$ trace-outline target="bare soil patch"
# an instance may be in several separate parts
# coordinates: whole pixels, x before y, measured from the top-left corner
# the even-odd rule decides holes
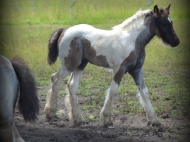
[[[39,120],[35,125],[27,124],[24,122],[17,109],[17,107],[15,111],[15,123],[18,130],[23,139],[27,142],[109,142],[129,142],[127,141],[134,142],[153,142],[157,141],[159,142],[163,141],[170,142],[190,142],[190,123],[188,118],[184,117],[183,118],[171,117],[170,114],[163,114],[157,116],[161,119],[162,127],[158,128],[152,127],[147,125],[145,114],[135,114],[117,115],[113,115],[113,120],[115,128],[114,129],[110,129],[103,127],[101,120],[97,120],[89,121],[88,125],[84,126],[73,126],[72,122],[68,119],[67,115],[64,110],[64,97],[58,97],[58,111],[62,109],[60,115],[56,117],[50,122],[46,122],[45,117],[43,111],[43,104],[45,104],[46,99],[44,96],[40,96],[42,106],[40,110]],[[86,115],[92,113],[96,116],[99,117],[100,110],[87,110],[81,112]],[[85,98],[83,95],[79,95],[79,103],[85,103]],[[46,87],[44,87],[43,90],[38,91],[46,91],[49,89]]]

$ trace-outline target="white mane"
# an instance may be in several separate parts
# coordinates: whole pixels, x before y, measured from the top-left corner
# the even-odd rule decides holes
[[[122,23],[111,28],[114,30],[122,30],[126,28],[130,28],[127,26],[130,26],[132,22],[136,21],[137,18],[142,19],[140,17],[144,18],[145,15],[149,13],[150,13],[151,10],[143,10],[145,11],[140,10],[135,13],[137,14],[135,14],[131,17],[127,19]]]

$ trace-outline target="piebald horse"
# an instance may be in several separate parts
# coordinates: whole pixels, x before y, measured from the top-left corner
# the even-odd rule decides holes
[[[24,141],[19,134],[15,126],[14,119],[14,110],[16,103],[17,99],[19,100],[18,103],[18,107],[20,112],[23,116],[25,121],[27,122],[31,122],[32,123],[36,121],[38,112],[39,112],[39,98],[38,100],[36,85],[35,80],[30,70],[22,60],[23,59],[17,58],[19,57],[14,58],[10,61],[6,58],[4,56],[0,55],[0,141],[3,142],[24,142]],[[19,99],[18,98],[18,94],[20,94]]]
[[[149,98],[149,93],[143,78],[143,71],[142,67],[145,59],[145,47],[152,38],[156,35],[161,38],[164,43],[168,44],[172,47],[176,47],[180,42],[173,28],[173,24],[171,18],[169,17],[170,11],[170,5],[166,8],[159,8],[156,4],[153,10],[141,10],[120,24],[116,26],[111,30],[103,30],[95,28],[93,26],[82,24],[71,27],[65,30],[61,28],[56,30],[50,37],[48,47],[48,62],[51,66],[55,61],[59,55],[61,66],[59,70],[51,76],[52,87],[48,94],[44,111],[48,120],[51,120],[55,115],[57,108],[57,97],[58,89],[62,80],[68,75],[71,74],[66,86],[68,93],[65,99],[66,106],[71,120],[77,125],[85,122],[80,109],[77,98],[77,90],[82,73],[88,62],[95,65],[107,68],[113,69],[113,78],[109,89],[106,95],[104,104],[102,109],[100,115],[103,120],[103,125],[107,127],[112,127],[113,125],[111,118],[113,101],[118,92],[118,88],[122,78],[125,73],[128,73],[132,76],[139,91],[138,96],[141,103],[146,113],[146,117],[149,123],[153,125],[161,125],[154,110]]]

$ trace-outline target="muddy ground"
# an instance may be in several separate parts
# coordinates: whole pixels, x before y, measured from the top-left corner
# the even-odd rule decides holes
[[[88,121],[88,125],[84,126],[73,126],[72,122],[69,120],[67,115],[64,110],[64,97],[58,97],[58,110],[60,115],[55,118],[50,122],[46,122],[43,111],[43,105],[46,99],[45,97],[41,96],[40,99],[42,105],[41,106],[39,118],[38,122],[34,125],[24,123],[23,119],[16,108],[15,113],[15,120],[16,126],[19,132],[23,139],[27,142],[156,142],[154,141],[163,142],[190,142],[190,123],[188,118],[182,117],[179,118],[175,117],[171,117],[169,113],[160,115],[157,116],[161,119],[162,127],[158,128],[152,127],[147,125],[145,114],[135,114],[117,115],[113,115],[113,120],[115,128],[112,129],[104,128],[101,120]],[[95,116],[99,117],[100,110],[89,110],[81,112],[87,114],[93,113]],[[83,95],[79,95],[79,103],[81,104],[85,103],[85,99],[86,99]]]

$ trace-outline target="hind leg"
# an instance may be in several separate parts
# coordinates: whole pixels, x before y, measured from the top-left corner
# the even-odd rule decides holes
[[[24,141],[21,137],[16,128],[14,123],[13,116],[10,115],[9,117],[5,117],[2,119],[6,119],[5,120],[1,120],[0,125],[1,129],[0,127],[0,141],[7,142],[24,142]]]
[[[46,104],[44,109],[45,115],[46,113],[46,118],[48,121],[52,119],[54,117],[57,110],[57,97],[58,89],[62,80],[70,73],[65,67],[61,67],[58,72],[53,74],[51,78],[52,84],[51,90],[48,93]]]
[[[71,75],[71,76],[67,84],[67,89],[68,93],[65,99],[65,102],[67,109],[68,110],[70,119],[72,120],[75,125],[81,124],[81,123],[85,122],[85,119],[82,117],[80,107],[78,103],[77,95],[77,91],[80,79],[82,75],[83,71],[79,69],[76,69]]]
[[[0,133],[0,141],[1,141],[5,142],[3,141],[8,142],[10,141],[11,142],[13,141],[12,128],[10,125],[12,124],[10,124],[4,123],[3,127],[1,124]]]
[[[12,127],[13,131],[13,141],[16,142],[25,142],[20,135],[17,130],[15,126],[15,123]]]
[[[57,78],[57,77],[59,73],[60,69],[58,71],[53,74],[52,73],[51,79],[51,83],[54,83]]]

